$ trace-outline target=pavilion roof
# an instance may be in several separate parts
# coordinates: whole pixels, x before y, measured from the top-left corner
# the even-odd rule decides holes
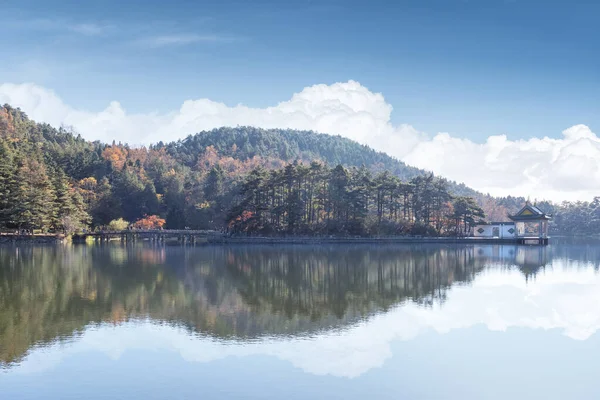
[[[544,220],[550,220],[551,216],[548,215],[543,212],[537,207],[528,203],[518,212],[514,215],[509,215],[509,217],[512,221],[519,222],[535,221]]]

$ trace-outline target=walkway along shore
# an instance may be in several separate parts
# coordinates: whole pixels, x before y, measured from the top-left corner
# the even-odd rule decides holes
[[[490,237],[426,237],[404,236],[368,237],[315,236],[262,237],[256,236],[231,236],[215,231],[181,230],[129,230],[125,231],[98,232],[75,234],[70,238],[64,235],[48,234],[24,235],[6,233],[0,234],[0,243],[12,242],[27,243],[62,243],[71,239],[73,243],[120,241],[126,243],[131,243],[144,241],[156,243],[164,243],[186,245],[202,245],[213,244],[217,245],[254,244],[267,244],[271,245],[284,244],[304,244],[308,245],[327,244],[412,244],[429,243],[452,244],[517,244],[544,245],[548,244],[548,238],[543,239],[534,237],[496,238]]]

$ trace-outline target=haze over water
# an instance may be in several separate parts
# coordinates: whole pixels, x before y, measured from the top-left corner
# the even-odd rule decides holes
[[[501,245],[293,246],[204,247],[197,248],[106,245],[102,246],[0,246],[0,397],[4,399],[103,399],[338,398],[343,399],[386,398],[502,399],[509,398],[599,398],[600,316],[600,241],[555,239],[549,247]]]

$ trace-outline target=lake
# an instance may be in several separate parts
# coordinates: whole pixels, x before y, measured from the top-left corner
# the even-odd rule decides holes
[[[0,246],[0,399],[221,399],[226,398],[287,399],[463,399],[600,398],[600,336],[596,333],[600,325],[600,241],[555,238],[550,246],[482,245],[381,245],[181,247],[140,245]]]

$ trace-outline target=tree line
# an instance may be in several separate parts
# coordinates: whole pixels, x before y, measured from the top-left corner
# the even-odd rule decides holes
[[[425,235],[468,235],[473,225],[485,217],[483,210],[469,197],[453,197],[449,191],[447,182],[432,175],[419,176],[404,182],[386,170],[375,175],[367,167],[349,168],[339,165],[332,168],[318,162],[307,164],[295,162],[280,169],[268,170],[262,167],[255,168],[249,173],[240,190],[240,199],[228,216],[228,226],[233,233],[287,234],[320,234],[385,235],[402,234]]]
[[[222,128],[196,134],[176,142],[134,147],[119,143],[88,142],[67,127],[57,128],[30,120],[20,109],[5,105],[0,107],[0,231],[12,231],[19,229],[69,233],[84,229],[108,229],[126,226],[230,230],[236,232],[286,234],[402,234],[468,234],[471,225],[486,216],[493,221],[502,221],[522,207],[525,201],[522,197],[497,198],[476,192],[465,186],[426,173],[350,140],[336,136],[290,130],[266,130],[249,127]],[[568,234],[600,234],[599,200],[588,202],[551,203],[537,202],[538,207],[554,216],[550,231]]]

